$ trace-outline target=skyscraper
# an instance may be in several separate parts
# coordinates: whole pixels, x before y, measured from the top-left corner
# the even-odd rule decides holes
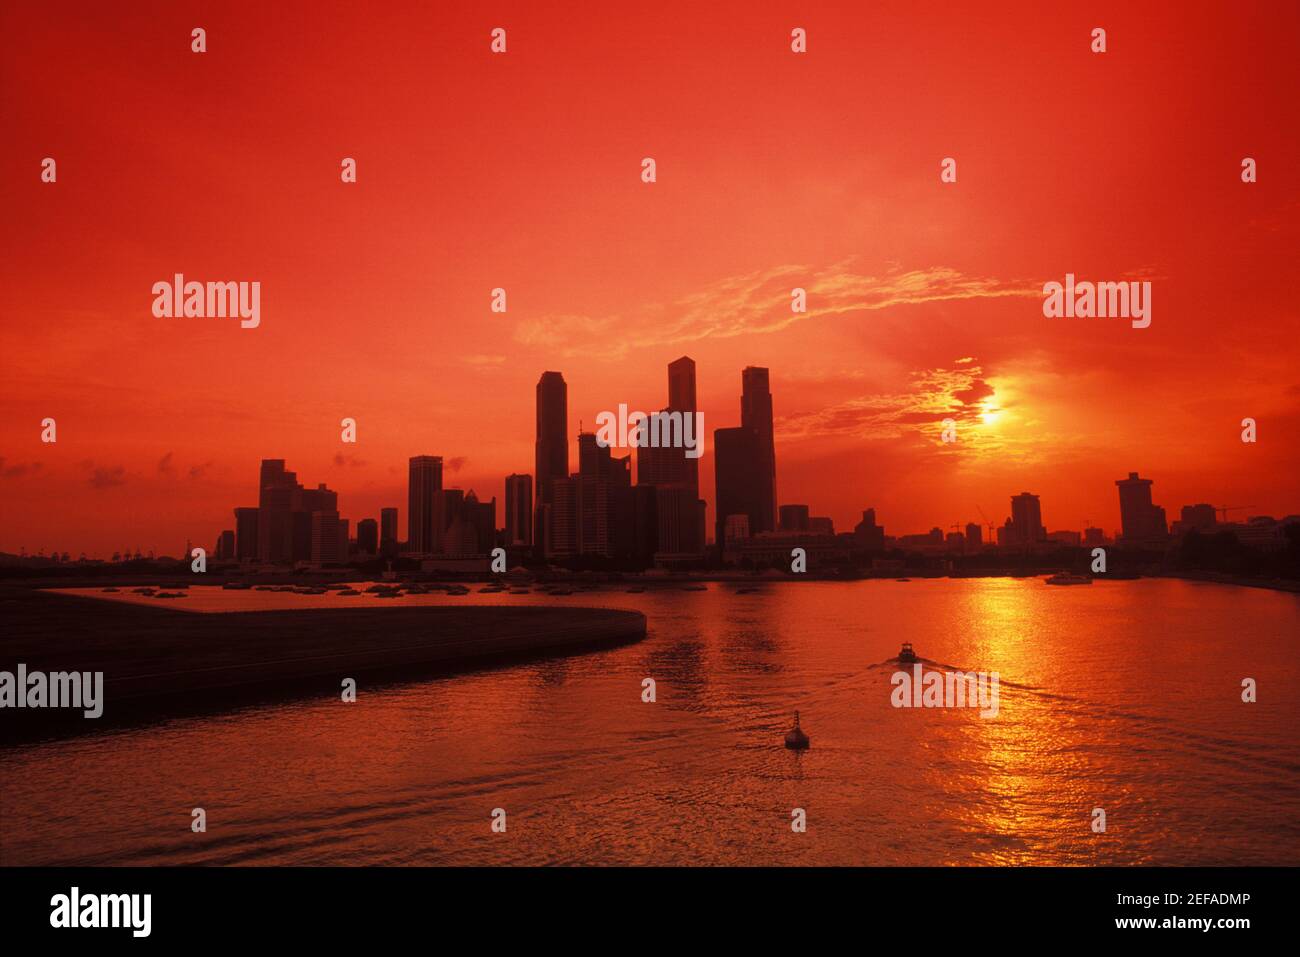
[[[609,446],[600,445],[595,433],[580,433],[578,437],[579,453],[578,494],[578,549],[580,553],[610,557],[615,554],[617,542],[615,522],[619,509],[621,491],[631,488],[630,457],[613,458]]]
[[[285,460],[268,459],[261,462],[259,481],[259,499],[257,529],[258,539],[258,559],[264,562],[288,562],[293,560],[293,506],[295,493],[301,489],[296,480],[296,473],[285,470]]]
[[[534,546],[545,552],[549,552],[547,537],[550,520],[550,507],[553,502],[553,483],[568,479],[567,386],[560,372],[548,371],[542,374],[536,386],[536,400]]]
[[[646,444],[636,447],[636,481],[638,485],[660,486],[681,484],[683,472],[681,465],[681,449]],[[652,421],[657,415],[661,423],[667,423],[667,410],[652,414]],[[666,428],[660,432],[667,432]],[[646,436],[651,434],[648,430]]]
[[[727,532],[729,519],[740,514],[746,517],[745,532],[747,538],[760,522],[765,507],[761,495],[762,488],[756,480],[760,470],[760,460],[758,440],[753,430],[745,427],[737,427],[714,430],[715,497],[715,543],[721,548],[725,548],[729,537]]]
[[[432,554],[439,551],[443,527],[440,510],[442,486],[442,460],[440,456],[422,455],[409,458],[408,500],[408,547],[411,551],[423,554]]]
[[[669,409],[677,411],[696,411],[696,367],[693,359],[683,356],[668,365],[668,383]]]
[[[1163,541],[1167,536],[1167,528],[1164,510],[1152,503],[1151,488],[1153,480],[1140,478],[1137,472],[1130,472],[1127,479],[1115,481],[1119,491],[1122,531],[1122,537],[1126,542],[1151,544]]]
[[[551,479],[551,501],[547,506],[545,552],[546,557],[566,557],[578,554],[580,534],[579,499],[579,481],[577,476]]]
[[[691,358],[683,356],[668,365],[668,411],[696,417],[698,413],[696,395],[696,366]],[[672,481],[681,483],[693,491],[697,498],[699,489],[698,458],[687,457],[685,448],[673,449],[670,459],[673,474]],[[690,425],[692,433],[700,443],[703,437],[696,425]]]
[[[533,527],[532,476],[525,474],[510,474],[505,480],[505,525],[507,546],[527,546],[533,543]]]
[[[656,558],[667,560],[696,558],[702,551],[704,544],[699,538],[699,528],[700,502],[686,485],[656,486],[656,508],[658,520],[658,537]]]
[[[1209,504],[1196,504],[1181,507],[1181,521],[1185,527],[1201,530],[1212,530],[1217,523],[1217,514],[1213,506]]]
[[[779,506],[779,530],[783,532],[809,532],[810,518],[810,507],[802,504],[790,504]]]
[[[751,519],[750,534],[775,530],[777,522],[777,499],[772,396],[770,392],[768,368],[750,366],[742,371],[742,395],[741,400],[742,426],[751,429],[756,436],[758,452],[758,469],[753,479],[757,486],[756,493],[761,504],[757,524]]]
[[[650,562],[658,549],[658,522],[656,486],[638,484],[626,492],[620,511],[625,516],[630,515],[630,523],[622,542],[631,556],[641,561]]]
[[[731,514],[726,517],[724,532],[724,536],[719,538],[718,542],[724,546],[728,543],[738,543],[749,538],[748,514]]]
[[[657,441],[658,445],[641,445],[636,450],[636,478],[638,487],[653,486],[656,491],[654,497],[654,535],[659,553],[684,558],[702,554],[706,538],[705,527],[706,503],[699,499],[698,457],[688,457],[685,441],[689,433],[694,451],[702,448],[701,420],[696,407],[695,362],[684,355],[668,365],[669,404],[646,423],[647,441]],[[664,497],[657,493],[665,489],[682,493]],[[645,542],[650,540],[637,534],[632,539]],[[633,495],[629,501],[650,501]],[[681,527],[669,527],[675,522],[681,522]],[[661,509],[660,502],[672,504]]]
[[[291,504],[292,546],[292,560],[297,561],[317,561],[315,554],[313,523],[316,513],[338,514],[337,493],[330,489],[322,482],[314,489],[309,489],[299,486],[294,491]]]
[[[1023,492],[1011,499],[1011,534],[1014,544],[1029,545],[1046,540],[1046,530],[1042,523],[1039,497],[1027,492]]]
[[[467,494],[462,509],[462,514],[466,522],[473,528],[478,548],[477,554],[488,555],[497,543],[496,510],[497,505],[495,497],[485,501],[480,500],[472,488]]]
[[[465,500],[465,490],[458,488],[448,488],[441,490],[435,494],[435,513],[440,523],[437,531],[438,551],[443,551],[446,535],[453,525],[461,515]]]
[[[257,559],[259,554],[258,531],[258,509],[251,507],[239,507],[234,510],[236,529],[235,558],[241,561],[253,561]]]
[[[378,554],[379,548],[379,529],[378,522],[373,519],[363,519],[358,522],[356,528],[358,550],[365,555],[373,556]]]
[[[380,527],[380,552],[386,557],[392,557],[397,554],[398,538],[398,509],[393,507],[381,508]]]
[[[870,550],[883,550],[885,535],[883,526],[878,525],[874,508],[870,508],[863,511],[861,520],[854,528],[854,543],[857,547]]]
[[[309,551],[310,561],[319,564],[341,564],[347,562],[349,538],[349,522],[345,519],[341,519],[337,511],[318,511],[310,513],[310,535],[311,541]]]
[[[443,554],[454,557],[474,557],[487,555],[495,545],[495,521],[496,499],[481,503],[473,489],[464,494],[458,489],[450,489],[443,492],[444,510],[446,526],[443,538]]]

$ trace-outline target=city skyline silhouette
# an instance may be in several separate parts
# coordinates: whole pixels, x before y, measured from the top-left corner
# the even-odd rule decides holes
[[[704,453],[699,460],[684,455],[682,448],[636,448],[634,438],[602,444],[595,429],[567,407],[568,384],[560,371],[543,372],[536,385],[534,471],[501,476],[500,486],[489,480],[482,495],[473,484],[443,480],[458,471],[457,456],[428,452],[409,456],[409,474],[404,494],[370,514],[354,514],[339,505],[339,494],[348,495],[345,488],[330,488],[324,481],[305,488],[290,471],[281,504],[287,524],[289,511],[299,514],[300,523],[295,532],[286,525],[274,534],[297,545],[270,546],[265,521],[268,490],[278,479],[267,474],[268,464],[283,475],[286,459],[263,459],[256,503],[235,506],[233,519],[205,538],[193,537],[195,545],[217,540],[216,557],[267,561],[320,560],[319,545],[313,557],[312,538],[340,539],[338,547],[326,546],[326,563],[343,565],[364,541],[359,523],[373,524],[376,545],[382,513],[394,512],[392,534],[385,519],[382,554],[394,558],[401,552],[430,556],[445,553],[442,540],[443,527],[433,527],[434,491],[458,495],[453,511],[441,516],[447,527],[461,515],[461,500],[468,499],[473,509],[487,509],[464,520],[480,530],[458,546],[460,555],[485,555],[498,545],[529,546],[534,557],[612,554],[609,542],[581,545],[577,539],[553,553],[536,545],[551,528],[542,508],[551,509],[554,483],[574,482],[569,507],[577,521],[580,478],[614,480],[608,464],[617,463],[621,476],[613,483],[631,488],[646,486],[690,490],[684,501],[697,503],[701,515],[672,521],[677,526],[693,525],[681,554],[697,557],[726,540],[725,524],[731,514],[746,513],[743,537],[774,532],[810,532],[809,519],[824,531],[829,524],[839,533],[853,529],[855,522],[842,523],[818,514],[818,502],[783,501],[778,494],[779,457],[768,368],[747,367],[741,371],[740,425],[708,429],[701,438]],[[1135,532],[1125,514],[1125,495],[1122,490],[1113,509],[1102,505],[1093,512],[1114,518],[1074,525],[1057,519],[1041,527],[1044,542],[1048,533],[1079,533],[1081,545],[1091,530],[1095,544],[1122,542],[1152,546],[1168,540],[1179,524],[1207,528],[1239,527],[1254,517],[1295,518],[1297,514],[1284,506],[1275,516],[1257,506],[1219,506],[1204,501],[1207,495],[1163,508],[1148,535]],[[937,510],[927,533],[924,527],[900,528],[891,524],[888,540],[890,548],[929,547],[938,543],[923,540],[936,532],[973,537],[975,545],[1029,545],[1037,540],[1017,514],[1017,500],[1032,493],[1004,494],[1011,507],[975,505],[974,513],[949,524]],[[668,363],[667,401],[660,412],[695,412],[696,365],[688,355]],[[512,534],[509,486],[513,477],[528,478],[526,509],[528,513],[528,534]],[[1146,503],[1135,508],[1151,507],[1151,480],[1130,471],[1128,478],[1113,481],[1122,488],[1140,481]],[[885,516],[873,501],[864,500],[858,513],[883,521]],[[421,475],[432,468],[423,494],[416,493],[416,461],[423,462]],[[312,527],[312,514],[320,512],[332,523],[326,530]],[[632,524],[635,504],[625,501],[619,521]],[[584,441],[603,456],[604,466],[588,459]],[[240,514],[260,509],[263,513],[263,528],[258,532],[256,518]],[[245,544],[223,548],[222,535],[232,535]],[[778,514],[802,509],[802,524]],[[649,545],[637,553],[651,562],[656,548]],[[566,435],[567,424],[577,417],[578,432]],[[1002,539],[1003,525],[1016,527],[1005,543]],[[1033,495],[1035,507],[1041,520],[1041,496]],[[241,525],[251,520],[253,532],[241,534]],[[40,550],[20,546],[21,554],[37,554]],[[359,550],[374,557],[382,552],[377,548]],[[700,481],[701,462],[705,462],[705,481]],[[701,498],[707,487],[714,500]],[[730,477],[720,484],[715,478],[724,474]],[[689,507],[664,502],[661,507]],[[288,496],[296,488],[292,507]],[[246,544],[255,535],[261,542]],[[620,555],[630,547],[624,541]],[[947,444],[958,445],[959,436]]]

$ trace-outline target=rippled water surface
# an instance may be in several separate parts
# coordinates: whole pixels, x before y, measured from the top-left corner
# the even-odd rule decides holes
[[[1300,864],[1300,667],[1296,659],[1300,596],[1162,579],[1050,588],[1039,579],[771,583],[750,595],[716,582],[703,591],[601,591],[564,597],[495,595],[409,597],[399,603],[535,603],[638,608],[648,615],[649,635],[642,644],[405,685],[361,686],[357,704],[304,700],[1,751],[0,861],[4,863],[253,864],[705,863],[710,864]],[[975,710],[897,709],[890,705],[892,659],[904,639],[913,642],[928,667],[1000,673],[999,713],[983,720]],[[383,602],[377,599],[194,589],[168,606],[212,610]],[[813,743],[809,752],[787,751],[781,740],[796,708]],[[191,808],[207,809],[208,833],[190,833]],[[806,808],[808,833],[791,832],[791,809]],[[1241,702],[1241,682],[1258,681],[1258,703]],[[506,809],[507,832],[491,833],[492,809]],[[657,681],[657,703],[641,702],[646,676]],[[1106,833],[1089,827],[1096,807],[1106,810]]]

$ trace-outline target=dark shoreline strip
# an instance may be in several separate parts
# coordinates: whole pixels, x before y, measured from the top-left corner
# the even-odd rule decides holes
[[[0,709],[0,744],[103,730],[120,724],[227,710],[249,704],[305,695],[340,695],[342,678],[401,681],[563,655],[642,640],[646,632],[646,616],[634,611],[570,607],[500,606],[310,609],[200,615],[173,609],[8,588],[0,590],[0,670],[15,671],[19,661],[32,671],[104,671],[104,715],[92,720],[68,709]]]

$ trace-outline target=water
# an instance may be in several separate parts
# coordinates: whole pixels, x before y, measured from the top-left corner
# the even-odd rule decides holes
[[[1099,583],[1086,587],[1047,587],[1038,579],[772,583],[747,596],[716,582],[703,591],[604,591],[564,597],[493,595],[411,597],[394,602],[574,604],[640,608],[648,615],[649,636],[639,645],[405,685],[360,686],[358,702],[301,700],[1,752],[0,862],[7,864],[1071,864],[1299,864],[1300,860],[1300,670],[1295,653],[1300,596],[1170,579]],[[890,707],[889,664],[904,639],[933,666],[1000,672],[1000,713]],[[193,589],[171,608],[302,607],[385,600]],[[809,752],[788,752],[780,743],[796,708],[813,743]],[[191,808],[206,808],[208,833],[191,833]],[[1240,701],[1244,677],[1258,681],[1259,703]],[[791,809],[807,811],[808,833],[791,832]],[[657,680],[657,703],[642,703],[642,678]],[[491,833],[492,809],[506,810],[507,833]],[[1090,829],[1095,806],[1108,815],[1105,834]]]

